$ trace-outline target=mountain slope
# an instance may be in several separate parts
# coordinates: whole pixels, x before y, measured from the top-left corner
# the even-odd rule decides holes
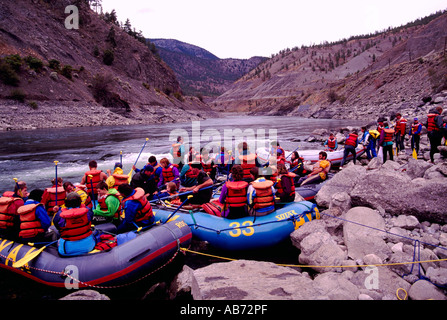
[[[197,113],[206,114],[208,108],[196,98],[191,99],[181,96],[179,83],[173,71],[150,51],[147,46],[129,35],[116,25],[106,22],[89,8],[84,0],[74,1],[80,12],[80,24],[78,30],[65,28],[65,19],[70,15],[64,13],[66,6],[71,5],[72,1],[64,0],[19,0],[15,1],[3,1],[0,10],[0,79],[0,97],[3,105],[16,104],[11,98],[21,100],[25,99],[26,103],[19,105],[19,110],[34,115],[39,113],[39,109],[52,103],[72,105],[77,102],[94,108],[96,114],[113,112],[114,121],[102,119],[99,124],[136,123],[198,119]],[[11,81],[11,56],[20,62],[15,73],[18,80],[11,83],[4,79]],[[17,124],[6,122],[4,116],[0,123],[0,128],[16,128]],[[31,101],[35,107],[31,111],[28,105]],[[33,68],[31,61],[41,66]],[[15,121],[10,116],[8,122]]]
[[[433,94],[433,73],[442,72],[445,64],[443,51],[447,40],[447,14],[438,13],[429,19],[427,23],[413,24],[404,28],[390,29],[384,32],[366,36],[360,36],[330,44],[326,43],[318,46],[287,49],[261,64],[254,70],[235,83],[230,89],[215,100],[214,104],[219,111],[250,111],[256,114],[288,114],[304,116],[346,118],[369,118],[374,119],[383,112],[395,112],[404,108],[413,109],[420,105],[423,98]]]
[[[225,92],[230,86],[235,81],[256,67],[260,63],[267,59],[260,57],[255,57],[248,59],[220,59],[211,53],[199,47],[176,40],[166,39],[151,39],[150,41],[156,46],[160,56],[172,69],[176,74],[184,93],[190,95],[217,96]]]

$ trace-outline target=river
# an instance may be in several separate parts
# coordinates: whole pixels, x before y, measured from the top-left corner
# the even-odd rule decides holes
[[[79,182],[87,170],[89,160],[97,160],[99,170],[113,169],[115,163],[121,160],[120,151],[122,151],[123,172],[128,173],[141,152],[136,166],[140,168],[145,165],[150,155],[155,155],[158,160],[165,156],[169,156],[170,147],[178,135],[183,135],[186,145],[211,147],[221,145],[234,149],[234,145],[241,140],[250,141],[255,148],[266,146],[273,140],[278,140],[285,150],[294,150],[297,146],[300,150],[320,148],[321,143],[310,143],[305,141],[311,132],[319,128],[334,130],[348,126],[359,126],[365,124],[356,120],[309,119],[293,117],[277,117],[261,116],[253,117],[233,115],[228,115],[222,118],[209,119],[205,121],[170,124],[158,124],[108,127],[91,127],[56,129],[39,129],[35,130],[0,132],[0,193],[14,188],[13,178],[27,182],[28,190],[49,187],[56,173],[56,166],[54,161],[58,161],[57,170],[58,177],[62,177],[64,181]]]

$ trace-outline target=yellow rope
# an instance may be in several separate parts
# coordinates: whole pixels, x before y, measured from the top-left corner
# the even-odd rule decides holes
[[[440,259],[436,260],[426,260],[422,261],[404,262],[399,263],[377,264],[362,265],[330,266],[307,265],[280,264],[276,264],[279,266],[289,267],[312,268],[348,268],[352,267],[356,268],[361,267],[369,267],[376,266],[374,267],[385,266],[392,266],[403,265],[423,263],[436,262],[447,261],[447,259]],[[220,259],[224,260],[235,261],[239,259],[235,259],[219,256],[203,253],[195,251],[185,248],[179,248],[183,251],[201,255]]]

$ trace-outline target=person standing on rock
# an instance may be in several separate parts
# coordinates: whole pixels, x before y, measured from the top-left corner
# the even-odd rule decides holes
[[[379,146],[382,146],[383,150],[383,162],[384,164],[387,160],[387,154],[389,154],[390,160],[393,161],[393,145],[394,129],[389,128],[388,122],[384,122],[384,127],[381,133],[379,140]]]
[[[412,150],[415,150],[417,155],[419,153],[420,145],[420,137],[422,128],[422,124],[418,122],[418,118],[414,118],[414,121],[411,127],[410,133],[411,139],[411,146]]]
[[[443,111],[442,107],[437,107],[430,110],[427,116],[427,124],[426,122],[427,133],[430,143],[430,158],[431,162],[434,162],[434,154],[439,152],[437,147],[440,146],[443,135],[443,118],[441,115]]]
[[[399,113],[396,114],[395,134],[395,138],[397,153],[400,151],[404,151],[405,147],[404,146],[404,140],[406,132],[406,125],[407,121],[404,117],[403,119],[402,115]]]
[[[356,130],[353,130],[348,136],[345,142],[344,153],[342,161],[340,165],[342,168],[345,163],[349,153],[353,154],[353,162],[355,165],[356,161],[356,149],[358,145],[358,134]]]

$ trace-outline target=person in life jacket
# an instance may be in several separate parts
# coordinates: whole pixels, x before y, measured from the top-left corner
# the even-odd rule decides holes
[[[376,149],[375,145],[376,139],[379,134],[377,130],[376,132],[378,133],[374,136],[370,133],[364,125],[362,128],[361,126],[361,135],[359,140],[358,143],[363,145],[366,146],[366,151],[367,159],[370,160],[375,157],[377,157]]]
[[[89,162],[89,171],[87,171],[84,175],[81,180],[81,185],[86,185],[87,187],[87,191],[90,196],[92,200],[96,200],[97,191],[96,186],[99,181],[106,181],[108,177],[107,174],[102,171],[97,169],[97,161],[93,160]],[[91,178],[89,177],[92,176]]]
[[[77,184],[76,186],[71,182],[68,181],[63,184],[64,191],[65,190],[67,195],[72,192],[76,192],[81,198],[81,203],[85,206],[90,208],[94,207],[90,197],[87,192],[87,187],[84,185]]]
[[[107,169],[108,178],[106,180],[107,185],[111,188],[116,188],[121,184],[128,183],[129,177],[129,175],[123,173],[122,164],[123,163],[117,162],[114,165],[113,174],[110,169]]]
[[[393,160],[393,145],[394,129],[389,128],[389,126],[388,122],[384,122],[384,128],[381,133],[379,140],[379,144],[383,149],[383,163],[385,163],[386,162],[388,157],[387,156],[389,155],[390,160]]]
[[[160,177],[160,180],[157,186],[158,190],[159,189],[168,183],[172,181],[176,183],[177,187],[179,187],[180,181],[179,183],[180,177],[178,166],[175,165],[170,163],[170,162],[167,158],[163,158],[160,160],[160,164],[162,167],[162,173]]]
[[[209,151],[203,148],[201,151],[201,160],[202,170],[206,173],[207,173],[210,178],[215,182],[217,164],[216,166],[214,162],[214,161],[209,155]]]
[[[430,158],[431,162],[434,162],[434,154],[439,152],[438,147],[441,143],[443,137],[443,133],[444,127],[443,118],[441,115],[443,111],[442,107],[437,107],[430,110],[427,116],[427,124],[426,122],[427,133],[430,143]]]
[[[422,125],[418,120],[418,118],[414,118],[414,120],[411,126],[411,128],[409,134],[411,137],[411,146],[412,150],[416,150],[416,154],[420,153],[419,152],[420,146],[420,138],[422,129]]]
[[[244,217],[248,215],[247,204],[247,195],[248,183],[243,180],[243,168],[239,165],[234,165],[231,170],[232,176],[232,180],[225,183],[222,187],[221,194],[219,198],[219,202],[224,205],[221,216],[226,218],[233,219]]]
[[[345,144],[343,158],[341,162],[340,167],[343,167],[350,152],[353,156],[353,162],[355,165],[356,161],[356,149],[358,145],[358,134],[356,130],[352,130],[352,132],[348,134]]]
[[[176,142],[177,143],[172,144],[170,151],[171,156],[172,154],[173,159],[173,163],[181,170],[184,164],[184,157],[186,153],[185,151],[185,147],[183,144],[183,137],[179,136],[178,135]]]
[[[143,189],[139,188],[133,189],[129,184],[123,184],[118,187],[118,191],[122,196],[122,209],[121,218],[117,228],[117,233],[121,233],[137,229],[140,227],[149,227],[153,224],[155,220],[151,205],[147,198]]]
[[[152,166],[154,169],[154,175],[155,183],[158,185],[160,178],[161,177],[163,168],[162,167],[157,161],[156,157],[154,156],[150,156],[148,160],[148,164]]]
[[[94,249],[96,242],[91,227],[91,222],[93,215],[93,213],[91,209],[82,205],[80,196],[77,192],[72,192],[67,195],[65,203],[66,208],[60,209],[55,215],[52,222],[60,234],[60,238],[58,242],[58,251],[61,256],[72,256],[81,255],[89,252]]]
[[[203,204],[209,202],[211,198],[212,194],[212,189],[213,181],[201,168],[201,162],[193,162],[188,164],[189,168],[185,173],[185,177],[189,179],[190,183],[194,183],[186,187],[182,182],[183,187],[179,189],[180,193],[191,191],[193,196],[189,201],[190,204]],[[186,199],[187,195],[179,197],[182,201]],[[185,170],[186,164],[184,168]]]
[[[296,181],[307,173],[306,169],[304,167],[303,158],[300,157],[298,151],[294,151],[293,153],[292,151],[291,160],[290,171],[294,173],[296,175],[295,180]]]
[[[169,198],[169,201],[174,201],[178,199],[179,198],[175,196],[178,195],[177,185],[173,182],[169,182],[166,186],[166,188],[155,194],[154,195],[153,200],[161,199],[165,199]]]
[[[294,173],[290,172],[286,169],[285,165],[280,163],[277,167],[278,172],[278,176],[276,186],[276,194],[280,199],[281,203],[293,202],[295,199],[295,185],[294,180],[296,176]]]
[[[45,189],[42,198],[41,202],[45,207],[47,211],[48,215],[53,216],[55,212],[60,207],[64,204],[66,196],[66,192],[63,186],[63,179],[59,177],[56,185],[55,179],[52,180],[53,186]]]
[[[220,149],[220,153],[216,155],[214,161],[217,166],[217,170],[220,174],[228,176],[233,165],[234,158],[232,157],[231,156],[231,151],[227,151],[226,147],[221,147]]]
[[[98,205],[93,211],[94,215],[92,221],[97,224],[100,223],[115,222],[119,221],[121,205],[120,195],[117,190],[118,189],[108,187],[107,183],[102,181],[97,184],[98,198]]]
[[[296,184],[298,186],[302,186],[308,184],[315,183],[319,183],[327,179],[327,176],[329,172],[331,167],[331,163],[327,159],[327,153],[323,151],[322,150],[319,154],[319,160],[318,162],[314,164],[313,170],[308,175],[301,178],[299,180]]]
[[[259,175],[259,168],[253,167],[250,171],[253,181],[249,185],[247,192],[247,199],[249,210],[249,214],[255,216],[263,216],[271,213],[275,211],[275,190],[273,186],[274,182],[265,178],[265,177]]]
[[[24,205],[24,200],[13,191],[6,191],[0,198],[0,237],[12,240],[16,239],[18,235],[19,231],[20,221],[19,216],[17,211],[20,207]]]
[[[24,205],[18,208],[17,212],[20,218],[20,226],[19,237],[20,241],[25,243],[32,242],[49,242],[57,239],[57,234],[50,229],[51,223],[51,219],[44,206],[41,202],[44,191],[40,189],[36,189],[31,191],[28,198],[25,202]]]
[[[329,138],[324,142],[323,146],[327,148],[326,149],[325,151],[333,152],[333,151],[337,150],[338,146],[338,142],[333,133],[330,133]]]
[[[400,113],[396,113],[395,133],[395,138],[396,148],[398,149],[398,153],[400,151],[404,151],[405,149],[404,144],[404,140],[407,129],[406,131],[407,120],[405,118],[404,119]]]
[[[242,167],[244,175],[243,176],[243,180],[247,182],[249,182],[253,181],[252,178],[250,174],[250,169],[254,167],[260,167],[257,162],[257,157],[255,153],[251,153],[249,150],[248,144],[245,142],[241,142],[238,146],[239,155],[237,161],[236,159],[236,164],[240,164]]]

